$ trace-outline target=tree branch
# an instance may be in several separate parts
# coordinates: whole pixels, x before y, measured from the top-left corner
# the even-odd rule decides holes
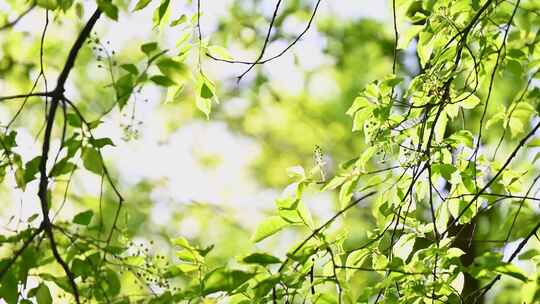
[[[278,11],[280,6],[282,2],[282,0],[277,0],[276,6],[275,6],[272,18],[270,22],[264,42],[263,46],[259,55],[253,64],[245,71],[239,76],[238,77],[238,81],[240,81],[256,64],[258,62],[262,59],[266,50],[275,21],[276,20]]]
[[[41,155],[41,160],[39,168],[40,175],[38,195],[40,200],[43,217],[42,225],[45,232],[50,241],[51,250],[55,259],[61,266],[66,274],[74,295],[76,303],[80,303],[80,298],[74,275],[67,264],[63,259],[59,253],[52,229],[52,224],[49,217],[49,207],[50,203],[47,196],[48,184],[48,176],[46,167],[50,146],[51,137],[56,111],[65,91],[64,87],[68,77],[73,67],[78,54],[84,43],[89,36],[92,29],[101,15],[101,12],[98,7],[80,33],[73,45],[66,60],[65,64],[58,78],[55,90],[53,92],[50,108],[47,117]]]
[[[0,97],[0,101],[5,101],[13,99],[19,99],[31,97],[52,97],[53,95],[53,93],[49,92],[39,92],[39,93],[19,94],[18,95],[4,96]]]
[[[318,0],[313,10],[309,20],[305,27],[299,35],[286,47],[281,51],[273,56],[263,60],[256,61],[252,61],[232,60],[216,57],[208,53],[205,55],[214,60],[233,64],[256,65],[264,64],[268,62],[272,61],[282,56],[290,49],[296,44],[297,44],[302,37],[307,33],[311,26],[319,8],[320,4],[323,0]]]

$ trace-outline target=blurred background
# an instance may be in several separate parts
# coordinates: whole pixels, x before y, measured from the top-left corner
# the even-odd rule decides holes
[[[198,42],[197,3],[186,0],[172,2],[161,24],[156,24],[153,14],[160,1],[154,1],[144,10],[132,12],[136,1],[115,1],[121,8],[117,23],[105,18],[100,19],[89,44],[83,48],[65,92],[90,121],[101,121],[94,131],[94,137],[110,137],[115,145],[102,148],[103,156],[126,201],[120,219],[123,235],[149,247],[151,251],[172,256],[169,239],[182,236],[203,247],[215,245],[209,258],[217,264],[234,263],[230,256],[240,256],[257,249],[270,251],[281,257],[302,236],[292,229],[255,244],[250,239],[258,222],[276,209],[274,201],[292,188],[293,179],[288,168],[301,165],[308,172],[315,166],[314,153],[316,145],[322,150],[326,178],[332,177],[342,163],[359,154],[367,147],[362,132],[352,132],[352,121],[346,112],[359,92],[370,82],[392,73],[394,45],[390,1],[321,1],[311,27],[293,47],[275,60],[255,67],[238,82],[237,78],[250,66],[216,61],[198,53],[194,45]],[[53,87],[68,51],[79,30],[95,8],[95,1],[76,1],[78,8],[67,13],[33,10],[9,31],[0,31],[0,96],[29,92],[40,72],[40,40],[46,23],[43,64],[47,82],[38,81],[35,91],[44,91]],[[260,52],[276,0],[201,0],[200,30],[203,41],[214,48],[218,57],[246,61],[256,60]],[[79,169],[70,180],[64,175],[54,180],[52,209],[57,221],[70,221],[76,213],[89,209],[102,211],[106,223],[114,217],[117,201],[112,188],[102,177]],[[145,70],[147,60],[139,45],[153,42],[170,58],[182,57],[184,62],[170,73],[176,84],[166,87],[148,84],[133,93],[123,109],[119,110],[111,82],[126,74],[125,64],[133,64],[139,70]],[[27,162],[40,153],[44,118],[44,102],[38,98],[29,98],[19,116],[20,101],[0,102],[0,126],[16,131],[18,144],[14,149]],[[0,230],[8,234],[26,225],[39,225],[37,179],[20,189],[12,175],[6,175],[0,187]],[[264,57],[268,58],[281,52],[305,29],[318,2],[314,0],[289,0],[281,8]],[[377,225],[371,206],[359,205],[335,227],[355,227],[345,245],[353,248]],[[303,200],[319,224],[339,210],[337,193],[308,188]],[[209,117],[198,109],[193,78],[201,71],[214,82],[219,103],[213,103]],[[419,72],[414,41],[398,57],[398,71],[406,80]],[[20,0],[0,0],[0,24],[13,19],[25,9]],[[495,239],[506,231],[502,228],[507,216],[502,214],[491,214],[482,237]],[[521,87],[519,82],[507,81],[494,91],[494,98],[515,93]],[[501,303],[507,303],[521,291],[511,284],[499,284],[494,293],[505,287],[508,292],[498,294]],[[61,127],[57,127],[51,150],[56,152],[60,145]],[[407,38],[407,25],[398,14],[400,32]],[[148,73],[167,72],[151,65]],[[513,242],[504,249],[506,255],[517,245]],[[485,138],[497,138],[498,132],[490,132]],[[366,286],[367,276],[357,279]],[[500,150],[506,152],[511,146],[503,145]],[[496,113],[495,105],[489,110]]]

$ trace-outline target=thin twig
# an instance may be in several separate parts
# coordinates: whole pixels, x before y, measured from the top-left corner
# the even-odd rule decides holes
[[[0,27],[0,31],[6,30],[11,28],[16,25],[19,21],[31,11],[35,8],[36,5],[33,1],[32,4],[24,11],[13,20],[1,26]]]
[[[266,50],[275,21],[277,17],[278,11],[282,2],[282,0],[277,0],[269,26],[267,32],[262,48],[259,55],[253,64],[239,76],[238,77],[238,83],[256,64],[256,63],[260,61],[263,57]]]

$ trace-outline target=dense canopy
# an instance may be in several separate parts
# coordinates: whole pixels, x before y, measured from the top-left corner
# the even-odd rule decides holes
[[[259,0],[0,0],[0,267],[0,303],[273,303],[540,303],[540,184],[540,136],[540,0],[391,0],[387,1]]]

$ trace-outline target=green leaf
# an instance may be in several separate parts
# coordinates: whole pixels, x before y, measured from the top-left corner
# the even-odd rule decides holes
[[[176,265],[171,265],[173,266],[169,266],[165,272],[164,271],[163,277],[167,279],[177,277],[183,274],[184,274],[184,272],[180,270],[180,268]]]
[[[212,101],[208,99],[196,97],[196,107],[206,115],[207,119],[209,119],[209,116],[211,112],[211,109]]]
[[[159,26],[164,17],[167,12],[169,6],[170,0],[162,0],[162,1],[159,7],[156,9],[155,14],[154,27]]]
[[[364,263],[369,257],[370,255],[370,251],[366,248],[362,248],[364,249],[359,249],[352,252],[347,256],[346,262],[346,266],[349,267],[361,267]],[[356,271],[357,270],[351,269],[346,269],[346,274],[347,278],[350,278]]]
[[[458,116],[460,108],[459,104],[450,103],[445,107],[445,111],[448,117],[452,120],[456,118]]]
[[[211,98],[214,96],[214,92],[213,91],[207,83],[205,80],[202,84],[200,92],[200,97],[207,99]]]
[[[170,87],[168,88],[165,103],[171,103],[179,100],[182,95],[185,86],[182,83],[181,85]]]
[[[447,251],[445,258],[450,259],[454,258],[458,258],[465,254],[466,253],[462,250],[458,248],[452,247],[454,248],[449,248]]]
[[[425,31],[423,31],[419,33],[419,39],[417,47],[417,50],[421,65],[424,67],[428,61],[432,53],[433,49],[431,42],[433,36],[434,35],[430,33]]]
[[[76,258],[72,261],[71,268],[72,271],[75,276],[80,276],[84,278],[87,277],[92,274],[92,267],[90,262],[86,260],[82,260],[78,258]]]
[[[292,223],[298,224],[304,222],[298,211],[299,203],[300,205],[300,200],[291,198],[293,197],[289,197],[284,199],[277,199],[276,204],[278,208],[278,215],[287,222]]]
[[[66,12],[73,4],[74,0],[59,0],[59,5],[62,10],[62,11]]]
[[[41,283],[37,288],[35,293],[35,297],[37,301],[38,304],[52,304],[52,297],[50,293],[49,289],[47,285],[43,283]]]
[[[520,62],[518,61],[509,59],[506,63],[506,71],[508,71],[513,77],[517,79],[521,79],[523,76],[523,68]]]
[[[389,76],[388,74],[380,84],[381,92],[384,92],[384,90],[390,90],[399,84],[403,82],[404,79],[401,77],[399,77],[394,74],[390,74]]]
[[[528,260],[540,255],[540,251],[537,249],[530,249],[525,252],[521,254],[518,256],[519,260]]]
[[[172,79],[177,80],[181,79],[183,73],[186,69],[183,63],[177,61],[170,58],[164,58],[160,60],[156,64],[162,74]]]
[[[133,74],[129,73],[128,73],[119,78],[116,82],[116,88],[117,100],[119,108],[122,109],[127,103],[132,93],[134,85],[133,80]]]
[[[82,4],[80,3],[76,3],[75,5],[75,9],[76,15],[78,18],[82,18],[84,13],[84,8]]]
[[[61,175],[71,173],[76,167],[75,163],[69,162],[69,157],[65,157],[56,163],[51,170],[52,171],[48,174],[52,177],[60,176]]]
[[[192,264],[185,263],[177,265],[177,266],[180,272],[187,273],[199,270],[200,268],[200,266],[196,264]]]
[[[267,295],[272,289],[275,285],[279,283],[280,279],[280,277],[276,275],[275,275],[261,281],[255,285],[254,289],[255,291],[255,295],[257,298],[261,298]]]
[[[322,187],[321,192],[324,192],[329,190],[333,190],[342,185],[347,179],[347,177],[345,176],[335,176],[325,184],[323,188]]]
[[[372,107],[373,105],[369,102],[367,98],[363,96],[358,96],[360,97],[356,97],[353,103],[349,108],[346,113],[346,114],[351,116],[355,114],[358,111],[362,109]]]
[[[101,157],[98,151],[94,148],[90,148],[86,147],[87,148],[84,148],[82,153],[83,155],[83,164],[86,169],[98,175],[102,175],[103,171],[103,165]]]
[[[506,265],[501,265],[496,267],[495,270],[496,272],[510,276],[515,278],[524,282],[526,282],[529,280],[527,276],[521,271],[521,269],[516,266],[512,264],[504,264]]]
[[[25,184],[26,184],[35,179],[35,175],[39,172],[39,167],[41,163],[41,156],[37,156],[25,164],[24,174],[24,178]]]
[[[98,119],[99,120],[92,121],[88,123],[88,127],[91,129],[95,129],[97,127],[102,123],[102,121]]]
[[[5,274],[1,281],[0,288],[0,298],[4,299],[7,304],[17,304],[19,297],[18,287],[19,283],[18,277],[14,274],[17,272],[13,269],[8,269]],[[8,260],[6,259],[0,261],[0,267],[5,268]]]
[[[32,214],[27,220],[27,222],[31,223],[33,221],[40,215],[36,213],[34,214]]]
[[[535,138],[531,140],[527,143],[527,145],[525,146],[532,148],[540,147],[540,138]]]
[[[79,129],[82,125],[82,122],[80,118],[77,114],[73,113],[67,113],[66,115],[66,119],[69,125],[75,127],[79,127]]]
[[[252,238],[253,242],[259,242],[268,237],[278,232],[285,227],[289,225],[289,223],[278,216],[271,216],[262,221],[258,226]]]
[[[82,212],[75,215],[73,219],[73,221],[74,223],[86,226],[90,223],[94,213],[93,212],[92,210],[88,210],[83,212]]]
[[[185,261],[194,262],[203,261],[203,258],[197,251],[188,249],[184,249],[176,252],[176,256],[181,260]]]
[[[196,249],[199,254],[203,257],[205,257],[214,247],[213,243],[212,245],[210,245],[206,247],[199,249],[201,248],[198,248]]]
[[[374,254],[372,257],[372,262],[373,268],[380,269],[382,269],[388,267],[389,261],[388,257],[384,255],[380,254]]]
[[[410,233],[402,236],[396,243],[393,247],[392,249],[394,253],[394,255],[402,260],[407,260],[407,259],[411,253],[411,250],[412,252],[415,241],[416,236],[414,233]],[[396,266],[399,267],[402,265]]]
[[[53,10],[57,8],[58,7],[58,3],[57,0],[37,0],[36,3],[39,6],[46,9]]]
[[[136,65],[132,64],[122,64],[120,67],[125,70],[129,73],[133,75],[138,75],[138,73],[139,73],[137,68]]]
[[[176,84],[176,83],[167,77],[162,75],[155,75],[151,77],[150,80],[158,85],[166,87],[172,86]]]
[[[467,109],[472,109],[476,107],[480,102],[480,100],[477,96],[472,93],[468,92],[465,92],[458,96],[457,99],[459,102],[459,104],[462,108]]]
[[[137,11],[145,8],[152,0],[139,0],[136,5],[133,11]]]
[[[98,148],[98,149],[108,145],[113,146],[115,146],[111,139],[109,138],[99,138],[97,139],[92,137],[92,138],[89,139],[89,143],[96,148]]]
[[[40,277],[44,280],[53,282],[59,287],[65,291],[69,293],[72,293],[72,289],[68,279],[67,277],[56,277],[50,274],[46,273],[40,273],[39,276]]]
[[[359,178],[357,177],[353,177],[355,178],[350,179],[343,183],[343,184],[340,189],[339,196],[340,208],[343,208],[347,206],[350,202],[353,195],[353,191],[354,191],[357,185]]]
[[[448,118],[446,114],[445,116],[444,114],[440,116],[435,125],[434,136],[435,134],[435,141],[437,142],[441,142],[443,139],[446,131],[446,127],[448,122]]]
[[[264,265],[275,264],[282,263],[280,259],[274,256],[264,253],[254,253],[247,256],[242,259],[243,262],[249,264],[255,264]]]
[[[526,102],[520,102],[511,106],[508,110],[508,114],[505,120],[505,125],[509,126],[513,138],[514,138],[521,134],[525,132],[525,126],[529,125],[530,119],[534,112],[534,108],[530,104]]]
[[[112,297],[118,295],[120,291],[121,287],[121,283],[116,272],[110,269],[106,269],[104,272],[104,280],[101,281],[101,287],[109,297]]]
[[[181,15],[181,16],[171,22],[170,25],[172,27],[179,25],[185,22],[186,20],[187,22],[187,16],[184,14]]]
[[[457,146],[457,144],[461,144],[467,147],[472,148],[473,146],[473,136],[471,132],[467,130],[461,130],[449,136],[448,140],[454,142]]]
[[[104,12],[106,16],[116,21],[118,18],[118,8],[113,4],[111,0],[98,0],[97,3],[99,8]]]
[[[140,48],[142,52],[146,54],[148,56],[153,53],[153,52],[157,50],[158,44],[155,42],[149,42],[151,43],[142,44]]]
[[[74,156],[76,152],[80,149],[82,143],[81,140],[78,139],[79,134],[75,133],[75,134],[64,142],[64,147],[68,148],[67,149],[67,154],[66,158],[70,158]]]
[[[452,174],[458,170],[452,165],[450,164],[433,164],[432,167],[432,171],[439,174],[445,179],[449,181],[452,179]]]
[[[410,42],[414,37],[418,35],[418,33],[425,27],[422,25],[410,25],[405,31],[399,38],[397,48],[400,49],[406,49],[410,43]]]
[[[486,123],[486,129],[489,129],[494,125],[500,121],[502,121],[506,118],[505,117],[504,109],[501,111],[500,111],[491,117]]]
[[[193,246],[189,244],[188,240],[182,237],[180,237],[173,239],[172,242],[175,245],[184,248],[190,249],[194,249],[194,247]]]
[[[18,168],[15,172],[14,176],[18,188],[20,188],[24,190],[26,186],[26,184],[24,176],[24,171],[22,168]]]
[[[228,50],[223,47],[215,45],[211,46],[209,46],[208,49],[209,54],[220,59],[228,60],[232,60],[232,58],[228,51]]]
[[[6,149],[8,151],[12,150],[10,149],[17,146],[16,139],[17,133],[16,131],[12,131],[8,134],[10,135],[1,134],[0,137],[1,142],[2,140],[2,148]]]

